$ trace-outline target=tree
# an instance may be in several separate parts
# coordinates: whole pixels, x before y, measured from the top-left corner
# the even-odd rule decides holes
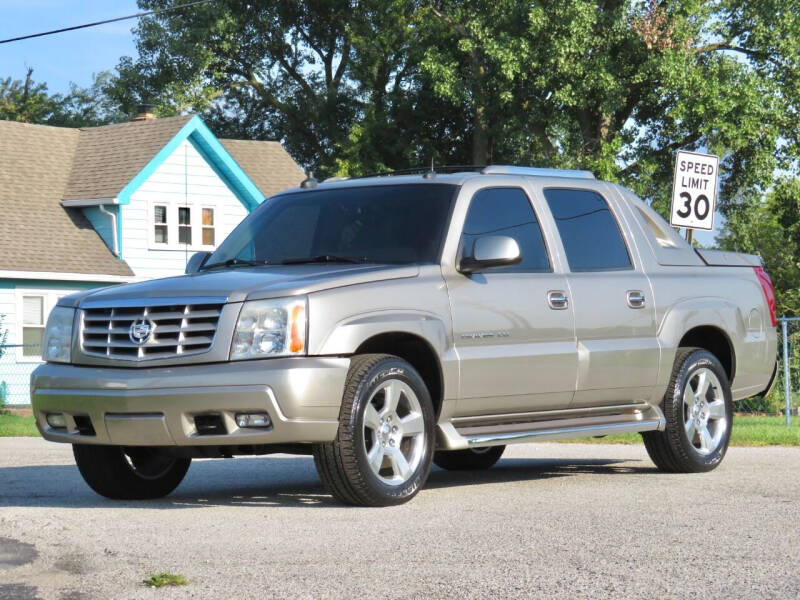
[[[72,127],[84,127],[101,125],[128,120],[128,115],[120,110],[113,100],[103,90],[109,85],[112,75],[108,72],[102,72],[94,75],[92,86],[85,89],[71,82],[69,93],[49,95],[45,83],[36,83],[32,78],[33,68],[28,68],[24,81],[7,78],[0,81],[0,119],[30,123]]]
[[[724,231],[717,241],[720,248],[757,254],[761,257],[776,289],[779,316],[800,316],[800,178],[782,177],[767,195],[764,201],[757,200],[737,206],[727,220]]]
[[[35,84],[32,78],[33,68],[28,68],[24,81],[18,80],[13,80],[9,77],[0,81],[0,119],[33,123],[40,123],[45,121],[55,112],[58,102],[47,94],[47,88],[45,84]]]
[[[243,0],[222,0],[190,9],[143,18],[136,32],[139,60],[123,59],[113,93],[129,107],[141,99],[155,99],[163,112],[204,111],[220,134],[282,139],[296,159],[329,175],[424,163],[434,155],[440,163],[504,162],[590,168],[602,177],[627,183],[665,212],[675,149],[707,149],[723,156],[722,209],[769,186],[775,167],[787,167],[800,148],[797,115],[800,110],[800,2],[796,0],[671,0],[639,2],[572,0],[549,0],[533,3],[514,0],[392,1],[331,0],[254,3]],[[139,0],[143,9],[174,6],[179,0]]]

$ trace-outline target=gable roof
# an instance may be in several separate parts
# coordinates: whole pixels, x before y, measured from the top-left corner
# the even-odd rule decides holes
[[[79,151],[75,154],[68,184],[62,200],[115,198],[153,158],[183,127],[193,117],[189,115],[145,121],[138,121],[98,127],[80,129]]]
[[[80,136],[80,130],[0,121],[0,270],[99,274],[131,277],[133,273],[126,263],[114,256],[79,209],[63,208],[60,203],[67,187]]]
[[[250,177],[267,198],[287,188],[299,185],[306,176],[303,171],[284,149],[278,141],[261,141],[220,139],[222,144]]]
[[[60,202],[79,201],[80,205],[117,201],[122,204],[129,202],[131,195],[174,150],[179,144],[188,139],[246,207],[252,209],[267,196],[287,187],[298,185],[304,174],[278,142],[219,141],[198,116],[188,115],[89,128],[74,129],[0,121],[0,271],[24,271],[96,274],[131,277],[133,273],[126,263],[112,253],[79,209]],[[242,169],[245,165],[255,173],[252,178]]]

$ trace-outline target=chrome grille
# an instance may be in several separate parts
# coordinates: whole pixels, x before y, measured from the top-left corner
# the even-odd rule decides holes
[[[223,304],[179,304],[138,307],[90,308],[83,310],[81,326],[81,349],[87,355],[127,360],[161,359],[207,352],[213,344]],[[132,325],[143,320],[152,324],[152,333],[144,343],[138,343],[131,338]]]

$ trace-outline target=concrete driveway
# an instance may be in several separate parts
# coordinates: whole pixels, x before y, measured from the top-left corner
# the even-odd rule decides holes
[[[0,438],[0,595],[1,599],[188,598],[504,598],[798,598],[800,594],[800,448],[732,449],[720,469],[705,475],[667,475],[658,473],[640,446],[541,444],[511,447],[494,469],[479,473],[450,473],[435,469],[426,488],[410,503],[397,508],[368,509],[339,506],[324,492],[310,458],[285,456],[194,462],[185,481],[168,499],[152,502],[112,502],[97,496],[84,485],[72,461],[70,448],[36,439]],[[181,574],[190,582],[185,587],[149,589],[140,582],[160,570]]]

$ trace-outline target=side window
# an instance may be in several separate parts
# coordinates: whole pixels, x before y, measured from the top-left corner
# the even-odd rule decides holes
[[[551,188],[543,190],[563,243],[571,272],[578,272],[632,269],[632,264],[619,227],[605,199],[598,193],[588,190]]]
[[[542,233],[528,197],[521,188],[489,188],[477,192],[471,201],[465,222],[462,237],[462,248],[471,249],[475,238],[485,235],[504,235],[514,238],[518,243],[523,258],[519,264],[497,270],[520,272],[549,272],[551,269]]]

